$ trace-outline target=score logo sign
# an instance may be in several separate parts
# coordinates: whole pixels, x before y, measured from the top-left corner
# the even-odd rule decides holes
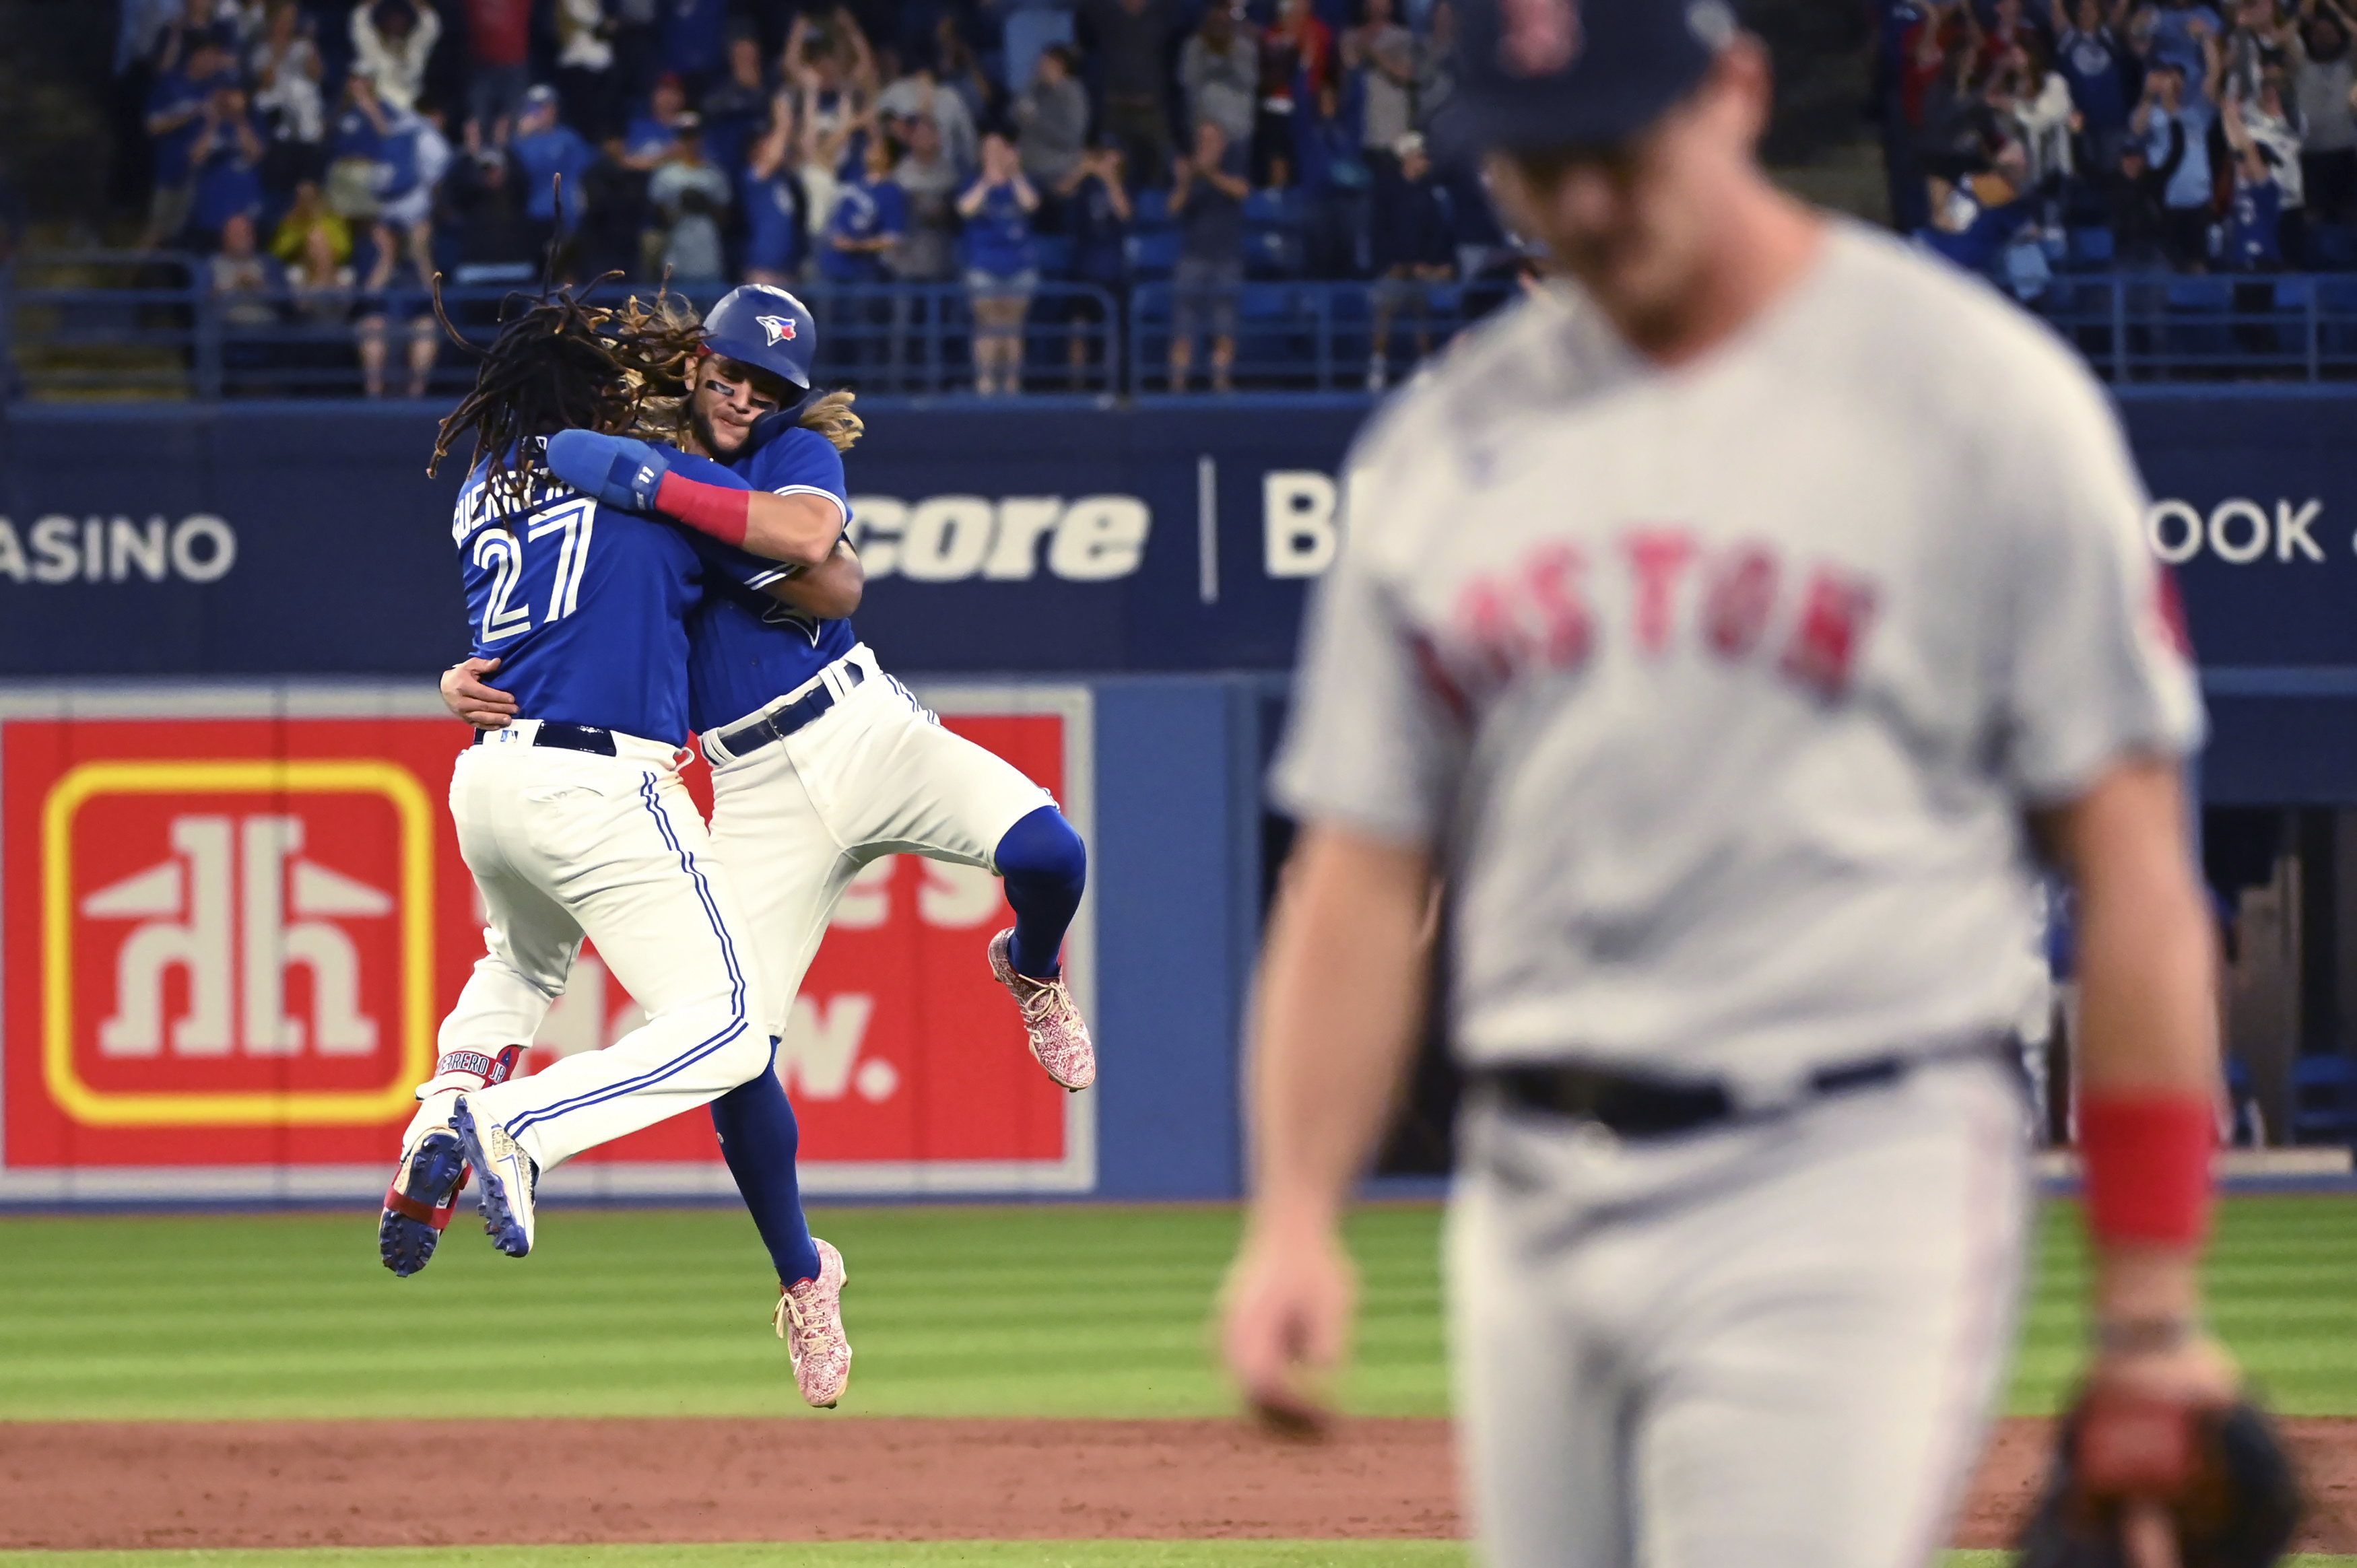
[[[211,689],[109,703],[149,717],[74,717],[65,697],[0,695],[0,1195],[101,1191],[170,1197],[179,1172],[208,1171],[206,1192],[279,1192],[285,1172],[308,1170],[307,1192],[380,1190],[419,1081],[430,1075],[438,1026],[482,951],[481,919],[442,797],[467,730],[436,717],[246,717],[278,704],[272,689]],[[1017,1008],[990,976],[984,947],[1013,917],[989,872],[895,854],[870,865],[851,883],[793,1007],[778,1063],[802,1122],[804,1173],[815,1191],[1082,1190],[1093,1181],[1092,1104],[1055,1089],[1029,1056]],[[982,693],[943,725],[997,752],[1060,796],[1086,826],[1086,693]],[[584,1156],[615,1192],[728,1191],[707,1114],[698,1110]],[[612,1043],[641,1016],[591,950],[538,1035],[531,1063]],[[1068,966],[1086,1006],[1091,957],[1086,908],[1068,946]],[[354,707],[414,711],[415,691],[389,689]],[[709,811],[709,771],[695,767],[687,782]]]

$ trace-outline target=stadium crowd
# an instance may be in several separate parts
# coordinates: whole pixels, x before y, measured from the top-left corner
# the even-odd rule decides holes
[[[1452,89],[1450,0],[869,0],[827,5],[781,0],[124,0],[117,70],[153,168],[142,247],[196,252],[230,328],[349,320],[368,393],[425,392],[441,344],[425,292],[436,272],[461,286],[623,274],[706,295],[737,280],[815,286],[837,309],[836,360],[882,353],[912,306],[851,285],[914,282],[963,291],[977,392],[1022,391],[1026,319],[1102,318],[1143,281],[1170,285],[1167,385],[1229,387],[1245,279],[1368,279],[1371,386],[1391,377],[1383,345],[1412,337],[1419,357],[1453,308],[1456,284],[1519,264],[1470,179],[1437,171],[1422,134]],[[1097,349],[1077,330],[1068,337],[1073,385]]]
[[[1898,222],[1964,265],[1990,273],[2027,300],[2044,294],[2055,269],[2250,274],[2357,269],[2357,86],[2351,59],[2357,21],[2341,0],[1893,0],[1883,41],[1893,197]]]

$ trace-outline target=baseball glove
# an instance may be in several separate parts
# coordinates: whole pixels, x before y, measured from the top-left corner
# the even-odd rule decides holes
[[[2045,1492],[2022,1537],[2017,1568],[2125,1568],[2122,1514],[2131,1501],[2158,1502],[2174,1524],[2181,1568],[2266,1568],[2279,1560],[2292,1538],[2302,1503],[2290,1459],[2266,1414],[2246,1401],[2224,1408],[2200,1408],[2135,1395],[2089,1391],[2064,1419]]]

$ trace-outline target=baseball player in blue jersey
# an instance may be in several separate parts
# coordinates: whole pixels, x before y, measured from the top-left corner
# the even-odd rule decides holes
[[[752,518],[744,483],[715,467],[719,485],[655,472],[585,495],[554,476],[548,449],[635,419],[646,388],[675,381],[685,360],[677,331],[640,312],[592,312],[559,296],[511,321],[488,354],[475,392],[445,424],[436,458],[462,430],[475,433],[479,461],[460,496],[455,524],[479,654],[498,651],[517,707],[511,723],[479,734],[453,773],[452,817],[488,916],[488,947],[443,1027],[440,1069],[424,1087],[380,1226],[384,1262],[403,1275],[425,1265],[468,1166],[479,1176],[485,1227],[500,1251],[521,1258],[533,1245],[538,1174],[587,1148],[773,1077],[774,1037],[746,919],[678,776],[689,732],[686,619],[722,575],[762,584],[830,558],[841,520],[774,508]],[[566,1058],[527,1079],[509,1077],[510,1047],[535,1034],[587,935],[645,1011],[648,1022],[606,1050]],[[848,1376],[849,1350],[840,1325],[841,1255],[808,1235],[791,1184],[791,1110],[786,1111],[789,1222],[801,1230],[780,1320],[794,1319],[796,1379],[812,1404],[833,1405]],[[660,488],[689,529],[643,516]]]

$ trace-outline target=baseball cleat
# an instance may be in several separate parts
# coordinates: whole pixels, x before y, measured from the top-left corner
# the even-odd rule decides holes
[[[786,1342],[792,1371],[801,1394],[812,1408],[833,1409],[847,1388],[852,1353],[842,1320],[841,1297],[848,1274],[839,1251],[824,1240],[813,1238],[821,1263],[819,1275],[782,1288],[772,1323],[779,1337]]]
[[[535,1226],[534,1196],[539,1167],[498,1122],[486,1118],[479,1124],[463,1095],[453,1109],[453,1123],[463,1143],[467,1157],[480,1180],[478,1205],[487,1232],[499,1251],[522,1259],[531,1251]]]
[[[443,1127],[427,1133],[404,1155],[385,1196],[380,1223],[380,1251],[384,1266],[400,1277],[408,1277],[426,1266],[454,1211],[457,1197],[467,1182],[467,1160],[462,1140],[455,1131]]]
[[[1096,1079],[1096,1058],[1089,1032],[1062,977],[1044,981],[1017,973],[1011,965],[1012,928],[995,935],[987,949],[994,977],[1015,997],[1022,1013],[1031,1053],[1056,1084],[1072,1092],[1088,1088]]]

